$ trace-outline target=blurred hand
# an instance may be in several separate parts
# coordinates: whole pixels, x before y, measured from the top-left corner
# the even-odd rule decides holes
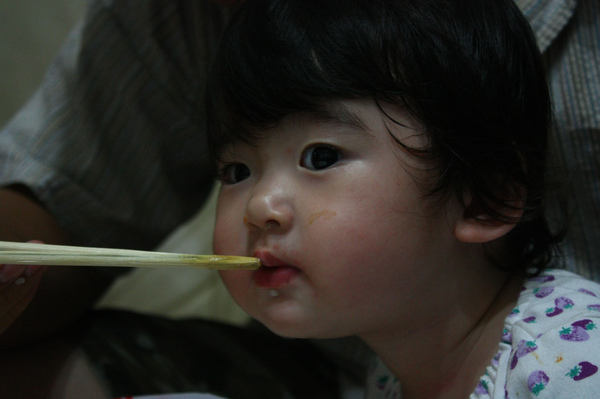
[[[0,265],[0,335],[4,332],[27,307],[33,298],[41,280],[43,274],[47,267],[35,265],[28,266],[12,265]]]

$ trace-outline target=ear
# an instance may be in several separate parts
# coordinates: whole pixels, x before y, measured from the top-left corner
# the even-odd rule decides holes
[[[454,232],[455,237],[460,241],[468,243],[484,243],[492,241],[502,237],[512,230],[517,223],[499,221],[488,214],[477,204],[471,201],[455,221]],[[518,221],[523,216],[524,199],[510,201],[507,206],[497,210],[508,218],[506,219]]]

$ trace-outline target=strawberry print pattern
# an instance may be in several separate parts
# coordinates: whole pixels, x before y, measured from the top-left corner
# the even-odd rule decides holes
[[[581,362],[567,373],[566,375],[571,378],[575,381],[578,381],[589,377],[597,373],[598,369],[598,366],[586,361]]]
[[[546,316],[549,317],[554,317],[560,314],[566,309],[571,309],[574,307],[574,303],[571,299],[564,297],[560,297],[555,299],[555,306],[546,310]]]
[[[533,395],[538,396],[545,388],[549,381],[549,378],[546,373],[540,370],[537,370],[530,374],[528,378],[527,385],[529,390]]]
[[[597,326],[600,321],[600,285],[564,270],[549,270],[536,277],[528,279],[525,283],[515,307],[506,317],[497,354],[493,358],[469,399],[486,399],[561,398],[567,391],[572,398],[597,398],[600,384],[600,330]],[[366,399],[401,399],[401,384],[379,360],[370,370]]]
[[[521,340],[518,344],[516,351],[513,354],[510,366],[511,370],[515,368],[518,362],[519,358],[523,357],[533,352],[538,348],[535,341],[529,341]]]
[[[587,341],[590,337],[587,332],[596,328],[596,326],[590,319],[585,319],[572,323],[571,326],[562,328],[559,333],[561,339],[568,341],[578,342],[583,341]]]

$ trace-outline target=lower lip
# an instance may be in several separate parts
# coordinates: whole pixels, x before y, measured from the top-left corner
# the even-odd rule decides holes
[[[253,273],[253,278],[256,285],[263,288],[279,288],[288,284],[300,272],[296,267],[290,266],[268,267],[261,267]]]

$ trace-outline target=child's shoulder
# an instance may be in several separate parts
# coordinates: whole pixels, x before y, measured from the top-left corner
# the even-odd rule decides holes
[[[600,322],[600,284],[564,270],[553,269],[545,272],[538,276],[526,279],[516,305],[511,314],[507,317],[506,324],[507,329],[513,336],[518,332],[526,338],[537,340],[545,334],[558,328],[562,330],[564,326],[584,319],[588,319],[594,322]],[[516,344],[513,338],[512,343]]]
[[[510,354],[507,358],[506,385],[508,398],[537,396],[543,389],[548,397],[561,397],[567,392],[576,393],[575,397],[586,397],[585,392],[594,393],[600,384],[600,375],[598,371],[600,360],[600,284],[594,282],[564,270],[550,270],[537,277],[528,279],[525,283],[516,307],[506,321],[505,341],[510,347]]]
[[[600,284],[565,270],[550,269],[538,276],[527,279],[522,288],[516,307],[510,317],[517,316],[517,320],[526,323],[531,324],[540,322],[548,327],[580,314],[589,313],[600,317]]]

